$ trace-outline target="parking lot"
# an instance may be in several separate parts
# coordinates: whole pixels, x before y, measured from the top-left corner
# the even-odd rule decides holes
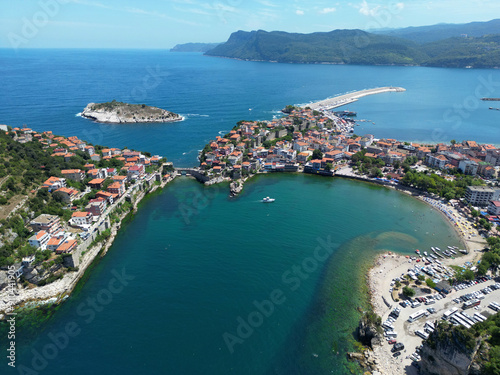
[[[400,357],[403,365],[411,365],[412,362],[420,359],[418,352],[423,340],[432,331],[435,324],[441,320],[445,314],[449,315],[447,320],[454,324],[472,325],[482,320],[481,317],[486,318],[500,310],[500,304],[496,310],[495,306],[487,307],[492,303],[500,303],[500,283],[487,278],[483,278],[475,281],[455,286],[448,295],[440,294],[436,292],[425,296],[415,298],[411,301],[402,302],[382,317],[387,342],[387,351],[392,351],[395,357]],[[405,348],[398,350],[394,349],[394,345],[401,349],[401,343]],[[464,304],[472,305],[464,310]],[[414,320],[410,317],[418,317]]]

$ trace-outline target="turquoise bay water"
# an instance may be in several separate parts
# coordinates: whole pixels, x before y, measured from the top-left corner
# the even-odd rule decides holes
[[[186,178],[177,179],[161,193],[146,200],[130,223],[123,228],[109,252],[97,265],[83,285],[33,337],[24,337],[18,351],[18,365],[31,366],[35,350],[43,354],[50,342],[72,322],[81,330],[46,365],[41,374],[181,374],[348,374],[352,365],[346,364],[345,352],[353,348],[353,332],[359,316],[358,307],[366,308],[366,298],[364,293],[363,264],[380,250],[390,250],[411,254],[418,247],[457,245],[452,230],[439,214],[424,204],[400,193],[377,186],[344,180],[302,175],[274,175],[259,177],[247,183],[243,194],[237,199],[228,198],[226,187],[204,187]],[[238,336],[238,316],[247,321],[252,313],[255,328],[229,350],[224,340],[225,332]],[[255,301],[261,303],[278,295],[280,300],[268,317],[258,317]],[[117,273],[129,275],[123,290],[109,295],[110,283]],[[278,199],[272,205],[259,202],[265,195]],[[102,301],[92,308],[93,300]]]
[[[33,368],[40,374],[201,374],[347,374],[353,369],[345,360],[345,352],[353,347],[352,333],[359,317],[358,308],[366,308],[363,273],[375,253],[384,249],[410,253],[416,248],[457,244],[450,227],[429,207],[400,193],[361,183],[299,175],[261,176],[246,184],[244,193],[237,199],[227,198],[227,186],[205,188],[190,180],[180,179],[146,200],[132,221],[123,227],[108,255],[98,262],[68,301],[38,327],[34,322],[19,322],[17,333],[18,364]],[[196,166],[197,151],[220,132],[227,132],[240,120],[273,119],[285,105],[303,103],[350,91],[389,85],[405,87],[408,91],[367,97],[345,109],[358,111],[358,117],[375,121],[358,126],[355,133],[410,140],[435,142],[467,139],[500,144],[497,111],[488,111],[488,103],[478,101],[477,88],[485,96],[499,96],[500,71],[486,70],[278,64],[238,61],[162,51],[44,50],[0,50],[0,123],[62,134],[113,147],[129,147],[161,154],[180,166]],[[158,106],[186,115],[186,121],[170,124],[99,125],[76,116],[89,103],[114,99]],[[76,336],[52,354],[49,337],[58,337],[68,326]],[[255,327],[238,338],[239,317],[247,322],[251,316]],[[124,272],[134,278],[123,288],[112,282]],[[255,303],[269,307],[261,322]],[[233,353],[225,343],[224,333],[233,335]],[[277,198],[275,203],[266,205],[259,202],[265,195]],[[45,364],[32,350],[51,358]],[[263,300],[280,301],[270,308]]]

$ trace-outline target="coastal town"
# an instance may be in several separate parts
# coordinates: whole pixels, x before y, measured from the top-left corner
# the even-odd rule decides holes
[[[478,144],[474,141],[457,142],[452,139],[451,144],[420,144],[389,139],[377,139],[371,134],[355,135],[356,124],[355,113],[347,111],[318,110],[289,106],[283,110],[289,114],[282,118],[269,121],[241,121],[226,135],[217,137],[204,147],[200,155],[200,172],[210,178],[224,178],[237,181],[239,185],[248,177],[256,173],[279,172],[301,172],[329,176],[339,176],[368,179],[375,182],[392,185],[396,185],[402,181],[405,174],[404,167],[405,163],[417,172],[432,172],[451,181],[456,179],[457,172],[463,175],[480,178],[482,185],[495,184],[500,165],[500,149],[492,145]],[[476,200],[481,200],[481,205],[488,204],[490,200],[497,201],[498,193],[491,195],[491,189],[484,187],[476,187],[469,199],[472,206],[478,206]],[[492,216],[497,216],[498,209],[493,206],[488,209],[493,212]],[[366,163],[371,167],[367,170],[362,170]],[[481,188],[485,195],[480,193]]]
[[[200,173],[215,181],[231,180],[231,196],[241,193],[245,180],[257,173],[299,172],[364,180],[400,190],[417,198],[441,212],[454,228],[463,245],[462,249],[441,244],[443,250],[437,247],[416,252],[415,256],[404,256],[388,253],[378,258],[368,277],[373,311],[384,321],[378,325],[385,333],[367,344],[372,348],[363,354],[349,353],[350,358],[358,362],[373,374],[418,374],[421,368],[427,373],[437,366],[447,369],[477,367],[481,361],[470,352],[462,353],[444,348],[440,351],[431,349],[424,343],[437,328],[440,318],[452,326],[469,328],[500,311],[500,283],[489,270],[491,265],[482,255],[488,246],[486,239],[497,237],[500,220],[500,190],[497,180],[500,168],[500,149],[491,144],[481,144],[468,140],[460,142],[453,140],[448,144],[420,144],[389,139],[377,139],[371,134],[355,135],[355,113],[348,111],[334,111],[337,101],[329,101],[329,108],[315,105],[317,109],[288,106],[283,110],[288,116],[270,121],[241,121],[229,133],[210,142],[200,153]],[[474,340],[475,351],[480,344]],[[472,313],[467,312],[469,308],[474,308]],[[459,361],[452,356],[461,356]],[[466,294],[462,289],[470,289]]]
[[[28,192],[26,200],[17,202],[9,190],[16,190],[8,177],[4,177],[4,204],[10,210],[1,223],[8,226],[15,215],[20,215],[26,235],[9,257],[3,257],[0,273],[0,312],[7,314],[28,301],[57,302],[67,296],[96,256],[107,251],[123,219],[147,193],[162,187],[184,173],[208,185],[229,180],[232,197],[240,194],[247,179],[257,174],[292,172],[362,180],[396,189],[411,195],[441,212],[454,228],[464,248],[439,244],[442,248],[416,250],[416,256],[406,256],[388,253],[379,256],[368,277],[373,312],[382,318],[383,335],[368,344],[371,349],[363,354],[349,353],[350,357],[375,374],[417,373],[420,366],[425,366],[426,340],[436,328],[436,317],[444,316],[452,324],[469,328],[476,323],[485,320],[500,308],[495,292],[500,286],[492,277],[487,260],[481,264],[487,237],[497,237],[500,218],[500,190],[497,179],[500,168],[500,150],[496,146],[468,141],[433,144],[420,144],[392,139],[376,139],[372,134],[356,135],[356,113],[335,110],[339,102],[331,100],[307,107],[286,106],[283,117],[269,121],[241,121],[227,134],[210,141],[199,154],[200,167],[178,170],[163,157],[132,150],[96,146],[74,137],[57,136],[48,131],[39,133],[27,127],[17,128],[3,127],[1,136],[20,145],[37,145],[58,167],[38,165],[46,178]],[[458,308],[469,301],[473,301],[476,312],[473,317]],[[459,291],[470,287],[470,293],[463,295]],[[44,208],[36,208],[36,201],[44,203]],[[275,201],[268,196],[264,202]]]
[[[36,143],[43,155],[53,159],[58,169],[39,165],[42,175],[49,176],[29,192],[25,199],[19,203],[11,193],[16,190],[15,183],[7,176],[3,181],[5,216],[1,219],[4,228],[2,242],[7,242],[10,235],[12,253],[2,259],[2,266],[0,270],[0,312],[6,312],[27,301],[56,297],[60,298],[69,293],[85,270],[102,248],[102,243],[115,235],[123,218],[136,207],[145,194],[169,182],[174,178],[166,171],[173,171],[173,166],[160,156],[151,156],[132,150],[94,146],[73,136],[68,137],[56,136],[50,131],[39,133],[27,127],[13,128],[3,126],[4,138],[21,145]],[[24,221],[21,231],[13,226],[19,216]],[[17,279],[16,288],[9,288],[12,279],[11,274]],[[61,206],[60,214],[51,213]],[[36,205],[38,201],[43,203],[41,208]],[[8,196],[15,206],[9,205]],[[24,233],[28,234],[22,239]]]

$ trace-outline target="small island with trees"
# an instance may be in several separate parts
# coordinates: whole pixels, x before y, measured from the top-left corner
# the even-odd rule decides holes
[[[80,115],[83,117],[101,123],[113,123],[117,124],[122,123],[149,123],[182,121],[183,117],[178,114],[160,108],[148,106],[144,104],[131,104],[120,102],[113,100],[114,101],[103,103],[89,103]]]

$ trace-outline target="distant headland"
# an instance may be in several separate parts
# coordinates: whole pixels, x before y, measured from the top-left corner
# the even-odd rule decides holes
[[[201,52],[203,53],[208,51],[224,43],[221,43],[223,42],[219,43],[192,43],[178,44],[171,49],[170,48],[170,52]]]
[[[144,104],[131,104],[120,102],[113,100],[114,101],[103,103],[89,103],[80,115],[83,117],[101,123],[136,123],[169,122],[182,121],[183,117],[178,114],[162,109],[155,107],[148,106]]]
[[[239,31],[232,33],[227,41],[207,51],[205,55],[249,61],[262,61],[284,63],[374,65],[425,66],[463,68],[500,68],[500,58],[498,54],[500,47],[500,19],[487,22],[477,22],[459,25],[438,25],[390,30],[372,30],[368,32],[360,30],[335,30],[328,32],[318,32],[306,34],[258,30],[249,32]]]

